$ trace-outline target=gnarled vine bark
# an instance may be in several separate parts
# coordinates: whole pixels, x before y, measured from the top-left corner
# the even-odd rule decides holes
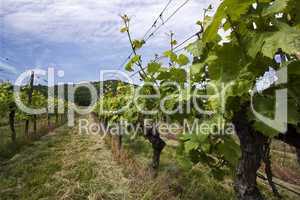
[[[151,166],[154,171],[157,171],[159,167],[160,161],[160,157],[161,153],[164,148],[166,144],[161,138],[159,133],[157,129],[152,127],[147,127],[149,128],[145,128],[145,136],[147,139],[152,145],[153,153],[152,162]]]
[[[262,134],[254,130],[251,123],[248,120],[245,114],[247,110],[247,106],[243,105],[240,111],[236,112],[233,118],[233,122],[235,126],[236,132],[239,138],[240,142],[240,146],[242,154],[239,164],[237,168],[236,178],[234,186],[237,196],[238,200],[259,200],[263,199],[262,195],[257,187],[257,171],[261,165],[261,161],[264,161],[266,165],[265,171],[267,176],[267,179],[274,193],[277,197],[281,197],[280,196],[272,180],[272,175],[270,157],[269,153],[268,138]],[[286,133],[279,134],[275,139],[277,139],[296,148],[299,161],[300,153],[300,135],[297,131],[296,127],[289,124],[288,129]]]
[[[272,189],[274,195],[278,198],[282,198],[277,189],[276,186],[273,181],[273,176],[271,164],[271,157],[270,153],[271,151],[270,147],[270,143],[266,143],[264,149],[264,153],[263,160],[265,164],[265,171],[267,178],[267,180]]]
[[[263,200],[263,197],[259,190],[257,186],[257,172],[260,166],[263,159],[264,145],[268,141],[266,137],[259,133],[254,130],[252,126],[247,119],[246,114],[246,106],[239,111],[240,112],[235,113],[233,120],[236,130],[236,134],[238,135],[240,142],[241,153],[242,153],[237,169],[236,174],[236,178],[234,183],[234,187],[238,200]]]
[[[9,121],[9,123],[11,131],[11,138],[14,143],[16,142],[16,133],[14,124],[15,122],[15,111],[16,113],[15,109],[15,106],[10,106]]]

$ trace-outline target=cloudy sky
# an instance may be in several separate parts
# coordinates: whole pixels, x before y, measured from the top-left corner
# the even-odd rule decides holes
[[[64,70],[65,75],[62,81],[69,82],[77,82],[87,80],[99,80],[100,70],[111,69],[119,69],[120,64],[124,61],[130,52],[130,47],[126,35],[119,32],[122,23],[119,14],[126,14],[131,17],[131,27],[133,38],[141,38],[167,3],[170,0],[55,0],[0,0],[0,79],[8,79],[13,80],[21,73],[28,69],[53,67],[58,70]],[[171,31],[175,32],[175,38],[180,42],[197,31],[199,27],[194,23],[198,20],[202,18],[204,8],[211,4],[216,6],[219,0],[190,0],[166,25],[162,27],[148,43],[143,47],[142,54],[148,59],[156,53],[160,53],[168,48],[168,42],[169,38],[166,34]],[[175,11],[185,0],[173,0],[163,16],[164,20]]]

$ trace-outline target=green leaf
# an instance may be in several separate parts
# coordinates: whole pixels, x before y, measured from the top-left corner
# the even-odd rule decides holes
[[[172,40],[171,44],[174,46],[177,45],[177,41],[176,40]]]
[[[176,62],[177,60],[177,56],[174,52],[170,51],[166,51],[165,53],[164,51],[164,56],[168,57],[172,62]]]
[[[210,16],[205,16],[203,23],[203,27],[204,26],[203,28],[205,29],[212,21],[214,19]]]
[[[274,115],[275,105],[275,100],[273,96],[269,96],[257,94],[257,95],[254,96],[253,101],[253,106],[255,110],[259,113],[268,117],[272,118],[276,115]]]
[[[130,60],[134,63],[136,63],[141,60],[141,56],[140,55],[136,55]]]
[[[168,80],[170,77],[170,73],[166,71],[161,71],[159,75],[157,77],[158,80]]]
[[[212,168],[210,172],[213,176],[214,178],[221,181],[225,179],[224,178],[226,174],[224,170],[217,168]]]
[[[254,126],[255,129],[260,132],[264,135],[268,137],[272,137],[271,138],[276,136],[280,133],[278,131],[270,127],[259,121],[255,121]]]
[[[133,68],[134,64],[135,64],[141,60],[141,56],[139,55],[134,55],[136,56],[132,57],[125,67],[126,70],[129,71],[133,71]]]
[[[161,69],[161,64],[160,64],[156,62],[150,62],[148,65],[147,69],[148,73],[154,74],[155,73],[159,72],[160,67]]]
[[[135,64],[131,61],[130,61],[126,64],[125,69],[125,70],[129,71],[133,71],[133,66]]]
[[[196,23],[197,25],[202,26],[202,23],[199,19]]]
[[[201,146],[201,150],[206,153],[208,153],[210,150],[212,145],[208,143],[203,143]]]
[[[281,48],[285,53],[290,54],[294,54],[298,52],[300,52],[300,30],[294,27],[292,27],[286,24],[280,23],[276,24],[276,25],[279,29],[279,30],[271,34],[266,34],[265,37],[264,44],[262,48],[262,54],[268,57],[273,58],[278,49]]]
[[[263,46],[265,42],[266,34],[262,34],[250,32],[247,32],[245,38],[246,49],[247,53],[250,57],[255,58],[259,52],[261,52]]]
[[[251,88],[252,90],[253,84],[253,80],[251,78],[247,79],[246,80],[246,76],[245,79],[238,79],[233,82],[232,83],[228,88],[226,94],[226,98],[230,96],[243,96],[243,95],[248,93]]]
[[[299,16],[300,10],[300,1],[296,0],[293,0],[289,1],[288,7],[287,9],[289,13],[290,16],[293,16],[293,20],[295,24],[299,29],[300,27],[300,14]]]
[[[180,83],[185,81],[186,79],[186,71],[184,69],[172,68],[170,70],[171,80],[175,81],[180,82]]]
[[[275,0],[269,7],[265,8],[262,12],[262,16],[264,17],[269,15],[273,15],[284,11],[287,7],[290,0]]]
[[[189,44],[186,48],[186,50],[190,53],[195,57],[200,57],[202,54],[203,50],[205,47],[205,46],[202,41],[203,40],[198,40],[194,42]]]
[[[238,46],[231,44],[223,44],[225,45],[219,47],[216,51],[216,55],[210,58],[211,57],[207,58],[210,60],[208,64],[208,68],[209,76],[212,80],[214,80],[218,81],[222,83],[227,83],[236,79],[242,69],[246,67],[245,59],[243,59],[244,55],[243,56],[243,52]]]
[[[229,162],[232,167],[236,166],[240,157],[240,150],[239,146],[234,140],[232,137],[225,137],[223,142],[219,143],[217,146],[218,151],[224,156],[225,160]]]
[[[225,17],[224,6],[225,8],[224,1],[218,8],[215,15],[214,15],[213,19],[210,24],[204,32],[203,35],[203,39],[204,43],[207,43],[216,40],[218,37],[218,31],[221,25],[222,19]]]
[[[124,27],[120,29],[120,32],[123,33],[128,31],[128,28],[126,27]]]
[[[203,133],[199,132],[199,133],[193,135],[194,137],[192,139],[199,143],[201,145],[205,144],[203,143],[208,143],[208,137],[210,133]]]
[[[136,50],[140,49],[145,43],[145,41],[143,40],[135,40],[131,43],[133,43],[133,48]]]
[[[242,0],[244,1],[236,0],[224,0],[218,8],[216,12],[212,21],[203,34],[203,39],[204,43],[212,42],[214,41],[219,42],[220,40],[218,33],[218,31],[221,26],[222,20],[227,18],[229,15],[232,21],[239,20],[240,20],[241,16],[245,14],[249,9],[249,7],[256,1],[250,0]]]
[[[290,124],[294,124],[296,127],[300,121],[300,114],[299,109],[295,103],[291,101],[289,101],[288,104],[288,123]]]
[[[182,54],[181,53],[178,57],[177,62],[180,66],[183,66],[188,64],[189,62],[189,61],[188,57]]]
[[[201,63],[196,63],[198,64],[194,64],[192,65],[190,71],[192,76],[193,75],[198,75],[198,74],[202,75],[203,72],[204,74],[205,64]]]
[[[186,141],[184,144],[186,154],[187,152],[188,154],[191,150],[195,150],[199,147],[199,143],[189,140],[190,141]]]

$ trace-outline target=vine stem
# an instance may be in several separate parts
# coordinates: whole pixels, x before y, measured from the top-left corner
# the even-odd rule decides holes
[[[30,77],[29,85],[28,98],[28,103],[30,106],[32,102],[32,98],[33,88],[35,75],[33,70]],[[26,119],[25,126],[25,135],[28,139],[29,137],[29,119]],[[29,118],[29,115],[26,116]]]
[[[124,22],[126,29],[127,34],[132,50],[133,54],[136,56],[138,55],[134,46],[133,41],[131,36],[129,26],[130,28],[129,23],[129,19],[123,18],[122,18]],[[143,81],[147,76],[147,75],[141,62],[141,60],[138,60],[137,64],[140,69],[139,72],[139,74]],[[152,79],[157,86],[158,86],[158,85],[157,81],[152,77],[154,76],[151,76]]]
[[[132,38],[129,30],[129,21],[126,21],[126,19],[124,19],[123,18],[126,29],[127,34],[132,50],[135,56],[137,56],[137,53],[135,48],[133,44]],[[141,78],[144,79],[145,79],[146,75],[147,76],[143,68],[141,61],[139,60],[137,63],[137,64],[142,72],[143,72],[143,75],[140,73]]]
[[[270,156],[271,147],[270,149],[271,144],[271,140],[269,140],[269,141],[265,143],[264,148],[264,153],[263,160],[265,164],[265,171],[267,178],[267,180],[272,190],[274,195],[278,198],[281,199],[282,197],[279,193],[276,187],[276,186],[273,181],[273,176],[271,164],[271,154]]]
[[[173,54],[174,51],[174,47],[173,42],[174,34],[171,30],[170,35],[170,49]],[[170,58],[170,64],[169,62],[170,67],[174,65],[174,63]]]

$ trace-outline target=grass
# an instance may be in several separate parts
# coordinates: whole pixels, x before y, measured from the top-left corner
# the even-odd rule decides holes
[[[233,175],[228,173],[224,180],[219,180],[212,176],[209,168],[203,165],[199,164],[190,169],[185,167],[176,154],[176,150],[172,147],[166,147],[162,154],[160,171],[157,178],[153,178],[149,165],[152,153],[150,144],[141,137],[133,141],[126,139],[124,142],[124,150],[121,158],[117,160],[114,159],[108,146],[99,136],[91,135],[78,135],[76,129],[70,129],[65,126],[55,129],[54,134],[45,136],[28,146],[23,147],[21,151],[12,158],[4,162],[0,163],[0,198],[4,200],[24,199],[25,200],[49,199],[76,200],[133,200],[137,199],[142,200],[204,200],[208,199],[219,200],[226,200],[235,199],[232,183]],[[267,186],[259,184],[267,200],[275,199],[271,194]],[[284,195],[285,199],[290,200],[297,198],[281,191]]]
[[[86,137],[70,134],[67,127],[61,127],[55,131],[55,135],[43,137],[41,141],[34,142],[31,146],[27,146],[23,151],[16,155],[1,166],[0,175],[0,196],[2,200],[19,199],[26,199],[30,200],[41,199],[121,199],[128,190],[127,179],[124,179],[121,168],[112,158],[109,150],[102,151],[103,147],[103,143],[98,143],[99,138],[95,137]]]
[[[33,141],[26,138],[24,134],[25,127],[25,123],[24,121],[20,121],[15,124],[16,136],[16,143],[13,143],[11,139],[11,131],[9,126],[8,125],[2,126],[0,128],[0,139],[1,137],[0,144],[0,162],[2,159],[2,161],[10,158],[16,154],[17,153],[21,151],[24,146],[31,145]],[[41,136],[47,134],[49,130],[48,131],[48,127],[47,120],[45,118],[38,120],[37,125],[37,127],[39,136]],[[29,131],[33,133],[33,124],[29,122]],[[51,117],[51,124],[55,124],[55,119]]]
[[[229,171],[223,180],[216,179],[210,172],[210,168],[200,164],[194,166],[190,169],[185,167],[184,163],[188,162],[188,158],[180,158],[179,160],[174,147],[167,146],[162,153],[159,177],[152,182],[146,179],[133,185],[133,188],[140,189],[141,185],[145,185],[144,190],[140,193],[149,195],[146,199],[165,199],[196,200],[204,200],[208,199],[221,200],[235,199],[233,188],[233,184],[234,174]],[[142,138],[138,138],[135,140],[125,140],[125,148],[129,153],[137,162],[144,163],[144,168],[148,168],[145,163],[150,163],[151,157],[151,145]],[[260,181],[259,185],[266,199],[277,199],[271,194],[269,186]],[[291,200],[298,197],[284,190],[279,190],[286,200]],[[163,198],[157,196],[158,192],[162,190],[164,191],[161,193],[168,194]],[[155,187],[157,185],[161,185],[163,182],[163,186],[159,188]],[[138,199],[144,199],[142,194]],[[126,165],[125,169],[129,167]]]
[[[183,168],[176,158],[176,152],[171,146],[164,149],[161,159],[161,165],[159,175],[156,179],[146,178],[142,178],[142,181],[136,180],[137,182],[132,182],[134,190],[142,190],[138,199],[168,199],[197,200],[208,199],[223,200],[234,199],[234,194],[231,185],[226,180],[222,182],[213,178],[209,171],[209,169],[203,166],[198,165],[189,170]],[[131,155],[135,154],[134,156],[138,163],[139,162],[144,163],[144,171],[148,167],[146,163],[150,163],[151,157],[151,147],[147,142],[139,138],[136,141],[130,141],[133,145],[125,144],[125,148],[129,151]],[[144,150],[140,151],[140,153],[136,155],[139,146],[142,146]],[[144,146],[140,144],[144,142]]]
[[[8,123],[8,118],[6,118],[2,117],[1,119],[0,117],[0,127],[3,126],[4,126],[8,125],[9,121]]]
[[[16,155],[1,167],[0,176],[0,193],[1,199],[40,199],[51,194],[56,192],[56,188],[52,183],[53,180],[52,175],[56,172],[60,170],[61,163],[60,156],[61,158],[61,153],[59,145],[64,142],[66,138],[62,136],[54,137],[46,141],[48,142],[42,141],[33,143],[33,144],[25,149],[21,153]]]
[[[0,127],[0,138],[1,136],[0,145],[0,161],[3,160],[7,159],[11,157],[17,152],[19,152],[24,145],[30,144],[30,142],[26,140],[24,134],[25,125],[23,122],[15,125],[15,126],[17,137],[16,144],[12,143],[10,135],[11,133],[9,126],[6,126]]]

